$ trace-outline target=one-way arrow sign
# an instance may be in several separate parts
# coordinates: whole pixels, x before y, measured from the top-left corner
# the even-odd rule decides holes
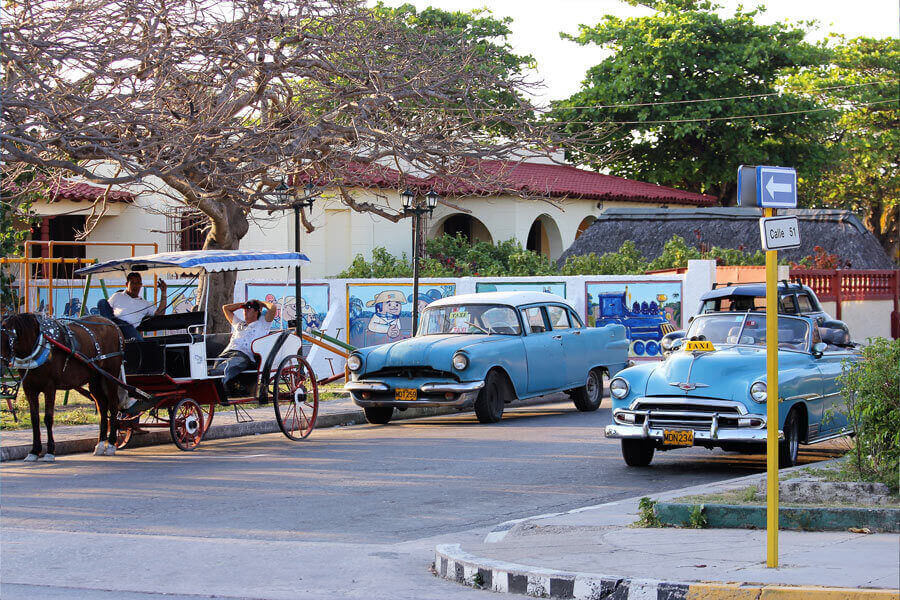
[[[795,208],[797,204],[797,182],[796,173],[793,168],[762,166],[757,166],[756,170],[757,186],[757,206],[771,208]]]

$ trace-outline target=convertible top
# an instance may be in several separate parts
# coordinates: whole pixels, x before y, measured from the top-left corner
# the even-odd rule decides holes
[[[205,272],[234,271],[279,268],[299,267],[305,262],[310,262],[306,255],[295,252],[273,252],[242,250],[202,250],[198,251],[171,252],[123,258],[98,263],[76,270],[78,274],[125,273],[132,271],[154,275],[198,275]]]

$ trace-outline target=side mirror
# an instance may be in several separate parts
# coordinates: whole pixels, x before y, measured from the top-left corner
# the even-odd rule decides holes
[[[823,342],[818,342],[813,345],[812,350],[812,355],[816,358],[820,358],[824,353],[827,348],[827,344]]]

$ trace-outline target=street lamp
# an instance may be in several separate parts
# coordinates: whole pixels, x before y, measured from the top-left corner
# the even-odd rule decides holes
[[[312,208],[315,198],[315,185],[310,181],[304,188],[306,193],[303,198],[295,198],[292,190],[282,178],[279,184],[273,189],[273,193],[278,203],[283,206],[291,205],[294,212],[295,235],[294,240],[295,252],[300,253],[300,240],[301,212],[302,208]],[[298,337],[302,334],[301,301],[301,270],[299,264],[295,269],[295,330]]]
[[[405,214],[413,214],[413,236],[412,243],[413,265],[413,294],[412,305],[412,335],[415,335],[418,327],[418,310],[419,248],[419,242],[420,216],[426,213],[430,216],[436,207],[440,197],[432,188],[426,196],[426,205],[424,206],[417,200],[415,192],[408,188],[400,194]]]

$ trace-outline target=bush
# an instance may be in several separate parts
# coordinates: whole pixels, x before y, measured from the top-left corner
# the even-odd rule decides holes
[[[354,259],[349,267],[336,276],[340,278],[383,278],[412,277],[412,268],[404,252],[401,259],[394,258],[384,247],[377,247],[373,249],[371,262],[366,261],[364,257],[358,254]]]
[[[847,414],[849,422],[856,432],[855,444],[851,462],[852,466],[863,479],[881,481],[896,490],[898,486],[898,471],[900,467],[900,339],[890,340],[875,337],[868,346],[863,349],[861,362],[851,365],[845,365],[845,371],[839,379],[847,405]]]
[[[641,274],[648,269],[648,264],[633,241],[625,240],[617,252],[605,253],[599,258],[593,253],[586,255],[568,257],[561,270],[561,275],[612,275]]]

